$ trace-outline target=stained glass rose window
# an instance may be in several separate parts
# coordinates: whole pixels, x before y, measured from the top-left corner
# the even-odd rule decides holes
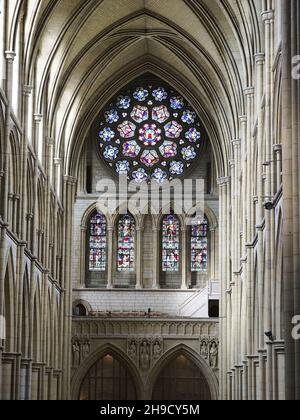
[[[137,84],[131,88],[119,93],[101,114],[100,127],[98,127],[100,151],[101,155],[107,164],[117,173],[127,174],[129,180],[134,180],[138,183],[154,181],[158,183],[184,176],[185,172],[198,158],[204,130],[196,113],[183,97],[171,88],[167,87],[165,83],[156,81],[152,84],[147,82]]]

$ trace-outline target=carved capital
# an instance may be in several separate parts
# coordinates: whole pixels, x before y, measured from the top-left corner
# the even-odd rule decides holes
[[[62,162],[62,159],[60,158],[54,158],[53,161],[54,161],[54,165],[57,166],[61,166]]]
[[[241,139],[234,139],[233,141],[232,139],[232,143],[231,141],[233,147],[238,148],[240,148],[241,144]]]
[[[217,180],[217,185],[221,187],[227,186],[230,182],[231,178],[229,177],[222,177],[218,179]]]
[[[267,24],[269,24],[275,21],[274,20],[275,15],[274,10],[267,10],[269,11],[265,11],[261,14],[262,18],[262,21],[266,23]]]
[[[26,218],[28,221],[33,219],[34,216],[33,213],[28,213],[26,216]]]
[[[28,85],[24,85],[23,88],[23,94],[25,97],[29,97],[31,95],[33,88],[32,86]]]
[[[49,137],[46,137],[46,141],[48,146],[53,146],[55,142],[53,138]]]
[[[38,124],[41,123],[43,116],[42,114],[36,113],[34,115],[33,113],[34,122]]]
[[[244,92],[245,96],[254,96],[254,87],[248,87],[244,89]]]
[[[76,186],[77,180],[75,177],[67,176],[68,175],[64,176],[64,180],[66,184],[74,186],[75,184]]]
[[[13,51],[6,50],[4,54],[5,54],[5,58],[8,62],[12,63],[14,60],[16,56],[16,53]]]
[[[248,117],[245,115],[243,115],[239,117],[240,123],[242,124],[246,124],[248,120]]]
[[[282,145],[280,144],[274,144],[273,147],[274,152],[277,153],[281,153],[282,151]]]
[[[261,65],[263,65],[265,61],[265,54],[263,53],[258,53],[256,54],[255,55],[255,60],[256,64]]]

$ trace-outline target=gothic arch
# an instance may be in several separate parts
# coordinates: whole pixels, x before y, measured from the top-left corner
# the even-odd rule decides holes
[[[168,205],[167,205],[161,209],[159,214],[157,218],[157,226],[154,226],[161,230],[161,227],[164,219],[167,215],[172,213],[173,212],[174,214],[178,219],[180,223],[180,227],[181,229],[185,226],[185,222],[184,215],[180,213],[182,213],[182,209],[176,208],[176,205],[170,207],[170,212],[166,211],[169,209]]]
[[[133,217],[135,224],[135,229],[137,230],[141,228],[142,226],[142,220],[143,218],[140,212],[136,209],[128,206],[128,211],[127,213]],[[116,210],[115,214],[113,214],[111,218],[112,226],[117,232],[118,225],[120,218],[125,214],[121,213],[121,207],[118,207]]]
[[[124,365],[128,370],[133,380],[135,387],[138,401],[139,400],[143,399],[145,391],[144,390],[144,385],[138,370],[134,364],[124,352],[117,347],[112,344],[107,343],[107,344],[98,349],[85,360],[75,373],[73,377],[71,387],[71,391],[72,399],[76,401],[78,398],[81,386],[86,375],[95,363],[100,359],[104,357],[109,353],[116,356]]]
[[[55,336],[53,348],[54,349],[53,362],[53,368],[55,369],[59,369],[60,363],[60,359],[61,355],[59,349],[60,351],[60,345],[59,347],[60,339],[60,305],[59,296],[56,296],[56,291],[54,291],[55,294],[53,306],[54,306],[54,326]]]
[[[275,267],[275,281],[273,293],[273,300],[272,304],[273,308],[274,327],[277,340],[281,340],[284,336],[283,325],[284,320],[282,311],[284,306],[283,303],[283,243],[282,239],[283,229],[283,221],[282,208],[280,207],[278,214],[277,223],[278,229],[277,227],[276,237],[275,258],[276,262]]]
[[[34,292],[33,299],[32,311],[31,315],[32,323],[31,322],[32,328],[32,350],[33,362],[38,363],[41,359],[41,349],[40,345],[41,331],[41,304],[40,289],[39,285],[37,284]],[[38,279],[37,282],[38,283]]]
[[[206,203],[204,205],[204,216],[206,217],[210,227],[214,229],[217,229],[219,226],[219,222],[218,217],[213,209]],[[190,209],[186,212],[189,216],[195,208],[196,212],[197,210],[201,211],[202,209],[202,205],[200,204],[196,204],[194,208]]]
[[[179,344],[168,351],[163,356],[156,364],[152,370],[149,377],[147,387],[148,385],[149,392],[148,399],[151,399],[153,392],[155,384],[160,374],[163,370],[172,360],[177,355],[183,355],[193,362],[200,370],[204,376],[209,386],[211,396],[212,400],[218,400],[218,381],[217,377],[204,359],[195,351],[189,347],[183,344]]]
[[[8,40],[9,51],[15,51],[16,43],[17,31],[18,33],[19,28],[23,5],[22,4],[22,0],[17,0],[15,3],[15,7],[13,13],[11,23]]]
[[[29,353],[29,342],[30,332],[29,334],[30,326],[30,291],[29,276],[28,265],[26,264],[23,278],[22,293],[22,302],[21,321],[22,329],[21,346],[23,357],[27,357]]]
[[[15,314],[14,307],[16,303],[15,296],[15,278],[14,263],[12,251],[10,248],[4,279],[4,313],[6,329],[5,350],[7,352],[13,352],[15,348],[15,344],[16,320]]]
[[[261,312],[261,306],[262,308],[261,302],[263,298],[263,296],[261,296],[260,291],[259,285],[257,280],[258,278],[258,257],[257,252],[255,252],[254,259],[254,279],[255,279],[253,287],[253,312],[254,316],[252,330],[257,333],[253,336],[253,348],[257,348],[260,344],[260,336],[259,331],[260,333],[259,327],[261,319],[263,315]]]
[[[14,194],[18,194],[18,188],[20,180],[19,174],[17,169],[20,168],[20,161],[19,163],[20,156],[19,143],[18,134],[15,127],[10,131],[9,144],[8,159],[9,185],[9,193]]]
[[[274,89],[275,97],[273,108],[274,106],[274,114],[279,117],[274,120],[274,133],[275,139],[274,144],[282,144],[282,53],[277,55],[276,60],[277,62],[275,67],[274,65],[274,69],[276,69],[275,78],[275,85]]]
[[[100,202],[96,202],[89,206],[85,211],[82,217],[81,224],[82,228],[85,229],[88,227],[89,222],[91,218],[95,212],[101,212],[106,218],[107,223],[108,227],[113,227],[113,221],[106,207],[101,204]]]
[[[72,308],[74,312],[75,308],[79,305],[81,305],[85,308],[87,315],[87,316],[92,312],[92,308],[89,302],[86,301],[81,299],[80,299],[73,301]]]
[[[53,353],[54,347],[54,320],[52,306],[52,290],[48,286],[47,295],[46,312],[44,337],[46,344],[46,351],[45,360],[48,368],[52,365],[52,359],[54,355]]]
[[[111,215],[106,207],[99,202],[96,202],[89,206],[85,211],[82,217],[81,222],[81,228],[80,249],[79,251],[81,256],[80,261],[80,282],[83,282],[83,279],[89,280],[86,275],[88,270],[88,262],[89,248],[88,244],[89,238],[89,227],[91,219],[95,214],[99,212],[103,214],[106,220],[106,233],[107,247],[112,246],[108,242],[109,234],[108,236],[108,231],[113,229],[115,225],[115,216]]]

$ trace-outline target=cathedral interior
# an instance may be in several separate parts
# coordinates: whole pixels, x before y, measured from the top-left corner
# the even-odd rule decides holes
[[[195,400],[300,400],[300,329],[294,319],[300,320],[300,177],[300,123],[300,0],[1,0],[0,5],[0,400]],[[162,193],[158,208],[134,206],[135,192],[147,191],[150,185]],[[190,180],[203,199],[180,212],[183,188]],[[105,205],[104,198],[117,203],[113,212]],[[169,205],[166,184],[175,186]]]

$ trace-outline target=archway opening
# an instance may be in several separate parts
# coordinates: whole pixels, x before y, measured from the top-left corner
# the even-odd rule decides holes
[[[86,317],[87,315],[87,311],[86,307],[82,304],[77,304],[73,309],[73,316],[82,317]]]
[[[185,401],[195,400],[193,401],[212,400],[212,398],[209,385],[200,368],[183,354],[179,354],[174,357],[161,372],[154,386],[152,397],[153,400],[172,401],[178,400]]]
[[[105,400],[109,401],[132,400],[137,400],[137,393],[132,376],[128,369],[116,356],[111,353],[108,353],[91,367],[84,379],[80,388],[79,396],[79,400],[101,401]]]

